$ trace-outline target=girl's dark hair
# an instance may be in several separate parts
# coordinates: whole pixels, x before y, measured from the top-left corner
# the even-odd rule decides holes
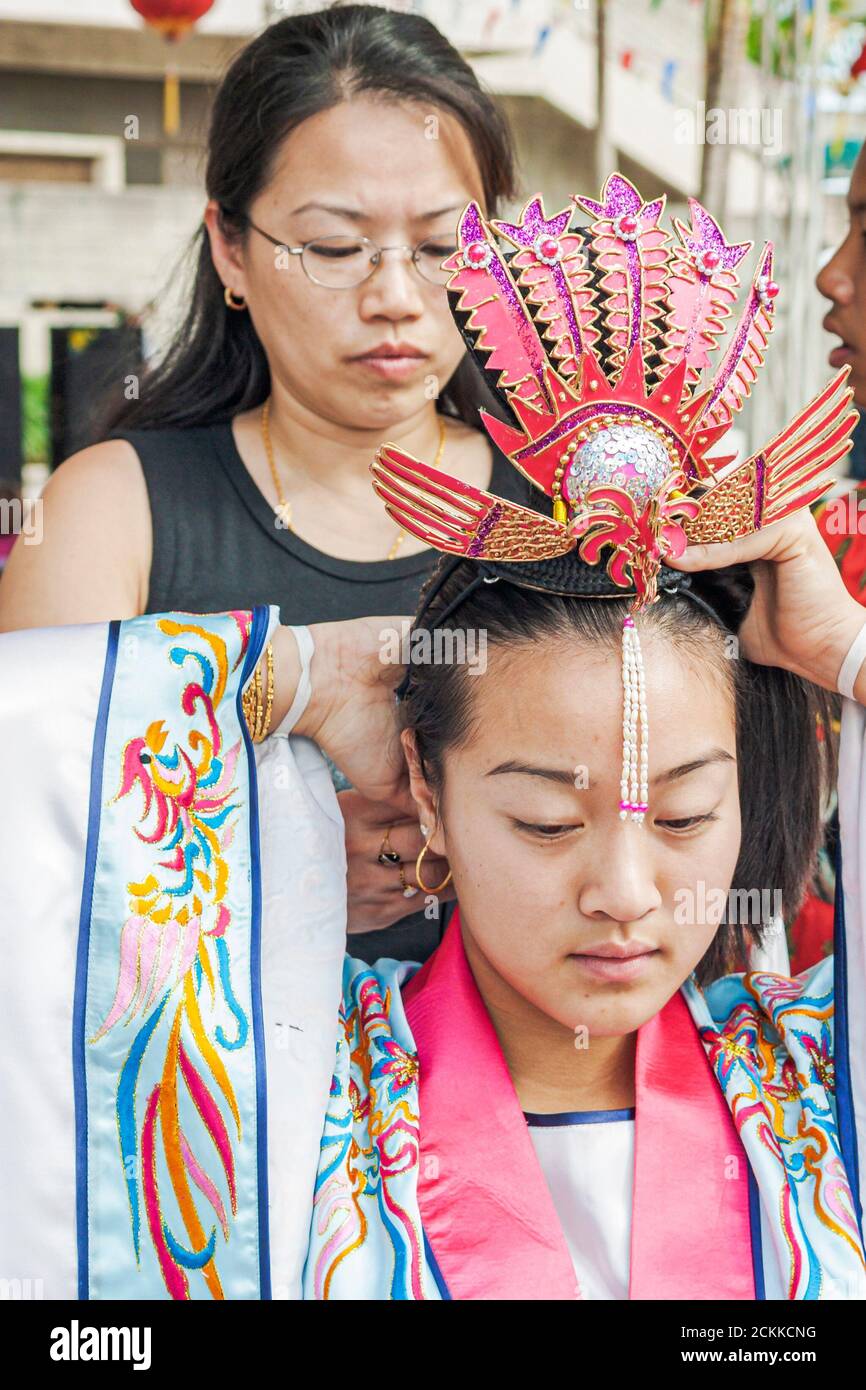
[[[500,200],[514,195],[515,170],[511,135],[506,119],[459,53],[428,19],[367,4],[337,4],[316,12],[289,17],[270,25],[234,58],[215,96],[209,132],[205,191],[219,204],[222,230],[237,241],[250,234],[245,217],[252,202],[269,181],[283,140],[304,121],[360,93],[373,93],[393,101],[412,101],[454,116],[466,132],[479,170],[488,215],[494,216]],[[141,365],[139,400],[124,400],[122,387],[104,409],[99,437],[119,428],[190,427],[224,421],[261,403],[270,392],[268,361],[248,314],[226,310],[223,287],[212,262],[208,233],[202,223],[183,257],[195,262],[188,312],[163,358],[151,369]],[[498,409],[480,370],[467,354],[441,395],[438,407],[479,428],[478,405]]]
[[[749,663],[726,638],[725,628],[733,636],[747,611],[753,585],[746,566],[691,575],[693,597],[666,592],[642,615],[688,659],[707,665],[719,680],[729,682],[735,704],[742,834],[740,852],[731,888],[749,896],[734,901],[774,903],[778,892],[786,922],[794,918],[812,876],[823,833],[822,808],[825,792],[836,782],[836,748],[831,729],[838,712],[838,698],[786,670]],[[466,560],[455,567],[421,617],[420,627],[485,631],[487,648],[517,648],[562,639],[619,646],[628,600],[567,597],[518,587],[505,581],[481,584],[442,622],[436,621],[478,571]],[[444,754],[472,737],[475,724],[473,681],[464,662],[413,663],[402,709],[403,726],[414,730],[422,770],[431,789],[440,797],[444,787]],[[725,920],[695,971],[701,984],[744,965],[745,936],[759,943],[768,924],[733,924]],[[421,596],[421,605],[449,562],[445,560],[429,579]],[[701,599],[722,619],[725,629],[700,604]]]

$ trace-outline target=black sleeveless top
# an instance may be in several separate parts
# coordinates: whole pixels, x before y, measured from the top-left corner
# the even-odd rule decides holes
[[[421,585],[439,560],[439,552],[431,549],[394,559],[368,562],[339,559],[322,553],[276,522],[275,512],[250,475],[236,447],[230,422],[190,429],[118,431],[111,436],[131,442],[141,462],[149,497],[153,534],[153,551],[146,614],[181,609],[200,614],[277,603],[283,624],[308,624],[382,614],[414,614]],[[495,447],[490,491],[528,505],[528,483]]]
[[[188,429],[115,431],[110,437],[128,440],[138,455],[146,482],[152,519],[153,551],[146,614],[179,610],[200,614],[250,608],[258,604],[278,604],[283,624],[301,625],[373,615],[414,614],[421,586],[438,561],[440,552],[431,549],[394,559],[369,562],[339,559],[323,554],[286,529],[275,525],[275,512],[250,475],[236,447],[230,422]],[[351,954],[370,963],[380,957],[424,961],[438,945],[448,914],[432,922],[418,912],[381,931],[353,934],[348,941]],[[529,484],[493,445],[493,465],[489,491],[509,499],[532,506]],[[337,789],[350,785],[335,769]]]

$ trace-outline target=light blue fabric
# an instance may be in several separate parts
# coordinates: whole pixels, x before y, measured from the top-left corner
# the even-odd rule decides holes
[[[304,1298],[403,1300],[440,1298],[439,1290],[425,1247],[417,1194],[419,1143],[417,1064],[415,1044],[403,1008],[401,988],[418,968],[417,964],[383,959],[373,967],[347,957],[344,969],[344,996],[340,1016],[335,1067],[326,1117],[312,1215],[310,1245],[303,1282]]]
[[[259,946],[255,764],[239,704],[240,692],[278,618],[275,608],[242,614],[148,616],[113,625],[114,677],[106,682],[95,744],[90,835],[79,948],[76,1029],[79,1232],[79,1289],[82,1297],[154,1299],[167,1297],[256,1299],[268,1295],[263,1054],[258,988]]]
[[[763,1233],[761,1257],[767,1297],[810,1300],[866,1298],[864,1259],[854,1200],[841,1149],[837,1109],[834,961],[829,957],[795,978],[758,973],[727,975],[701,992],[691,980],[682,988],[715,1074],[728,1103],[757,1184]]]

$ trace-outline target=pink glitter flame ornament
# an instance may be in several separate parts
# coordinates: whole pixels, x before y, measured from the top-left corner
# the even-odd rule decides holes
[[[576,563],[601,566],[635,611],[657,599],[659,567],[691,544],[735,540],[811,504],[833,484],[826,472],[847,454],[856,415],[845,367],[771,440],[744,461],[716,452],[756,381],[774,321],[777,296],[771,243],[763,246],[728,343],[717,364],[713,361],[739,293],[738,267],[752,243],[729,244],[711,214],[690,198],[690,226],[675,219],[676,243],[660,225],[665,199],[645,201],[627,178],[613,172],[597,201],[576,194],[571,201],[592,219],[589,225],[574,225],[572,207],[547,217],[540,195],[528,200],[517,222],[485,221],[478,204],[470,202],[458,222],[458,249],[446,262],[450,307],[514,424],[481,413],[487,433],[518,470],[553,504],[551,516],[513,503],[426,465],[386,443],[371,466],[374,487],[397,525],[444,552],[518,567],[574,553]],[[624,689],[628,663],[628,750],[625,746],[621,813],[642,823],[646,808],[646,729],[643,666],[634,627],[623,631]]]

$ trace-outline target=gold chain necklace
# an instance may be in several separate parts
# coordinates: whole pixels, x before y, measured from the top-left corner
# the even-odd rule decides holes
[[[266,398],[262,408],[261,427],[265,450],[278,502],[277,513],[286,529],[294,531],[291,523],[292,513],[291,503],[285,498],[279,479],[269,427],[270,398]],[[439,440],[433,467],[440,468],[445,446],[445,429],[443,417],[438,415]],[[401,544],[406,536],[406,532],[401,528],[385,559],[389,560],[394,559]]]

